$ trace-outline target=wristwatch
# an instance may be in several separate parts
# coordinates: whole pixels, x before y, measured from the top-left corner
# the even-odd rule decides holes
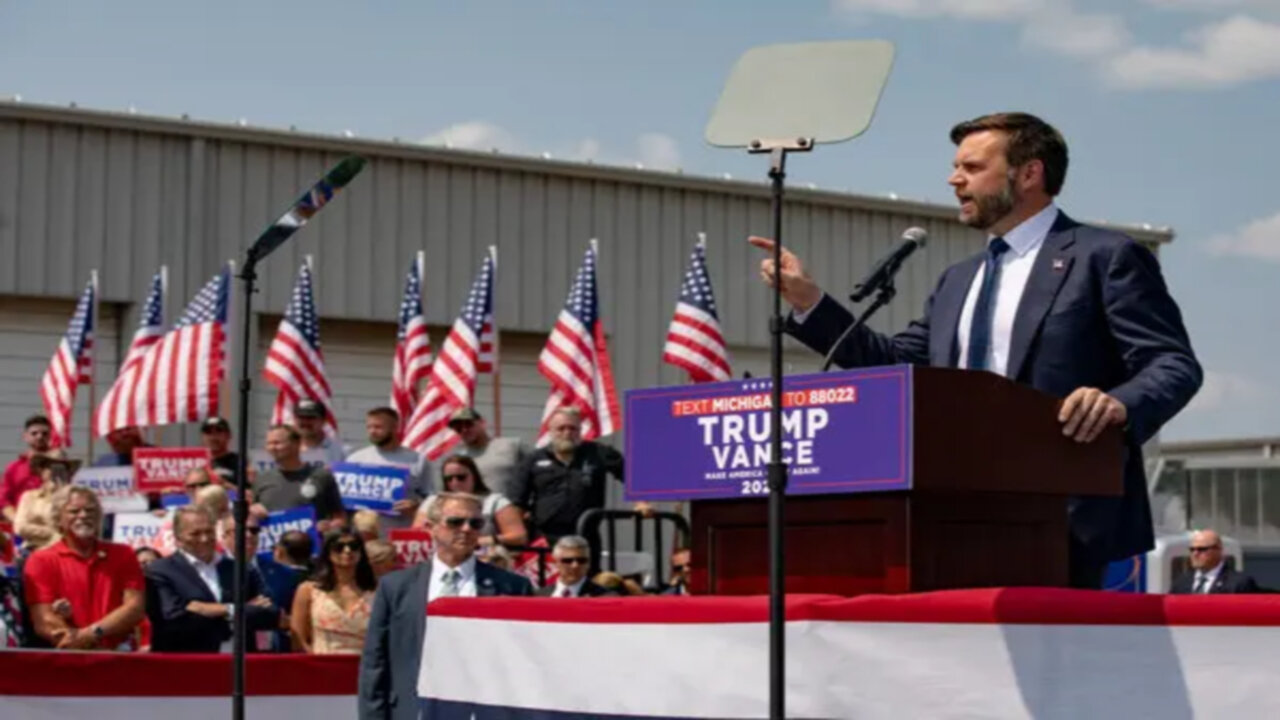
[[[101,626],[95,625],[91,627],[91,633],[93,637],[96,642],[100,642],[104,637],[104,632]]]

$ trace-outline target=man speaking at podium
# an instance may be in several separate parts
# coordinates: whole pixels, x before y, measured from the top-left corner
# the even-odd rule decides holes
[[[1125,427],[1126,447],[1123,497],[1073,497],[1070,503],[1070,586],[1099,589],[1106,563],[1148,551],[1155,543],[1140,446],[1191,399],[1203,380],[1178,308],[1169,294],[1154,255],[1122,233],[1078,223],[1060,211],[1052,200],[1062,189],[1069,159],[1063,135],[1039,118],[1023,113],[998,113],[961,123],[950,132],[957,149],[949,182],[960,202],[959,222],[988,233],[987,251],[949,267],[941,276],[920,318],[892,337],[859,326],[831,356],[841,368],[909,364],[988,370],[1064,399],[1058,418],[1065,434],[1078,442],[1092,442],[1109,424]],[[785,330],[814,350],[826,355],[854,321],[849,311],[815,284],[795,254],[782,250],[780,292],[793,309]],[[772,287],[776,274],[771,258],[761,265],[762,279]],[[773,241],[752,237],[751,244],[772,251]],[[1017,428],[1010,428],[1007,442],[1017,442]]]

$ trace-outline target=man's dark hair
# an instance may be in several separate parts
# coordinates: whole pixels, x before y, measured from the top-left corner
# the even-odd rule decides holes
[[[305,531],[286,531],[277,542],[279,546],[283,548],[285,555],[293,565],[301,567],[309,566],[313,549],[313,543],[311,537]]]
[[[35,425],[42,425],[46,427],[51,427],[51,423],[48,417],[42,414],[37,414],[31,416],[26,419],[23,427],[24,431],[28,430]]]
[[[1043,166],[1045,191],[1051,196],[1058,196],[1064,183],[1068,165],[1068,150],[1066,142],[1061,133],[1050,125],[1034,115],[1018,112],[1007,112],[986,115],[954,125],[950,133],[950,140],[958,146],[969,134],[985,131],[1002,131],[1008,136],[1006,148],[1006,161],[1011,168],[1019,167],[1033,160],[1040,160]]]
[[[301,443],[301,434],[295,426],[287,424],[279,424],[271,426],[268,430],[268,433],[275,431],[284,431],[293,443]]]
[[[317,558],[312,576],[312,580],[318,589],[325,592],[332,592],[337,586],[337,576],[331,560],[331,554],[339,542],[352,542],[357,544],[359,557],[355,570],[355,581],[358,588],[365,591],[376,590],[377,580],[366,552],[362,538],[353,532],[345,530],[329,532],[323,539],[321,552]]]
[[[378,416],[383,416],[388,418],[395,423],[398,423],[400,419],[399,413],[393,408],[386,406],[381,406],[371,409],[366,413],[367,417]]]

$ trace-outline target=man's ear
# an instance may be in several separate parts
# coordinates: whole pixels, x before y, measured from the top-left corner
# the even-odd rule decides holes
[[[1043,161],[1038,159],[1032,159],[1017,169],[1016,174],[1017,183],[1022,191],[1046,188],[1045,181],[1045,170]]]

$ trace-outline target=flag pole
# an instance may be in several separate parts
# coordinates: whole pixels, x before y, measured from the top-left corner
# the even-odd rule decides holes
[[[168,288],[168,278],[167,265],[161,265],[160,269],[161,283],[161,328],[167,328]],[[153,445],[159,446],[163,446],[163,425],[156,425],[151,427],[151,440]]]
[[[419,305],[428,336],[427,340],[429,351],[431,350],[429,324],[426,320],[426,288],[425,265],[425,251],[419,250],[416,254],[415,260],[417,267],[419,286],[418,291]],[[411,406],[408,415],[412,415],[419,401],[425,392],[420,383],[415,380],[408,387]],[[401,439],[403,439],[410,418],[407,416],[400,418],[400,427]],[[408,370],[406,353],[406,365],[404,369],[407,375],[411,375]],[[430,383],[430,367],[428,367],[427,383]],[[406,334],[406,351],[408,346],[408,339]],[[434,363],[434,358],[429,355],[429,359]],[[397,338],[397,352],[399,341]]]
[[[223,354],[223,361],[221,371],[222,376],[219,383],[219,403],[217,415],[221,417],[228,417],[231,407],[229,373],[226,360],[235,356],[234,350],[239,349],[234,346],[237,341],[234,333],[226,333],[227,342]],[[227,318],[233,318],[236,305],[235,293],[228,291],[227,296]],[[227,260],[231,277],[236,277],[236,266],[235,259]]]
[[[495,290],[492,310],[493,322],[493,364],[492,377],[493,387],[494,421],[493,432],[494,436],[501,436],[502,420],[501,389],[501,345],[496,298],[497,294]],[[497,288],[497,276],[498,266],[496,246],[490,246],[489,250],[493,261],[493,276],[491,280],[491,288]]]
[[[100,333],[99,322],[100,294],[98,270],[94,268],[91,272],[91,283],[93,287],[93,304],[91,309],[92,317],[91,326],[93,330],[94,338],[91,345],[90,352],[88,419],[88,432],[87,451],[88,455],[85,465],[92,465],[94,458],[94,413],[96,406],[96,374],[98,362],[98,337]],[[68,429],[68,444],[73,433]]]

